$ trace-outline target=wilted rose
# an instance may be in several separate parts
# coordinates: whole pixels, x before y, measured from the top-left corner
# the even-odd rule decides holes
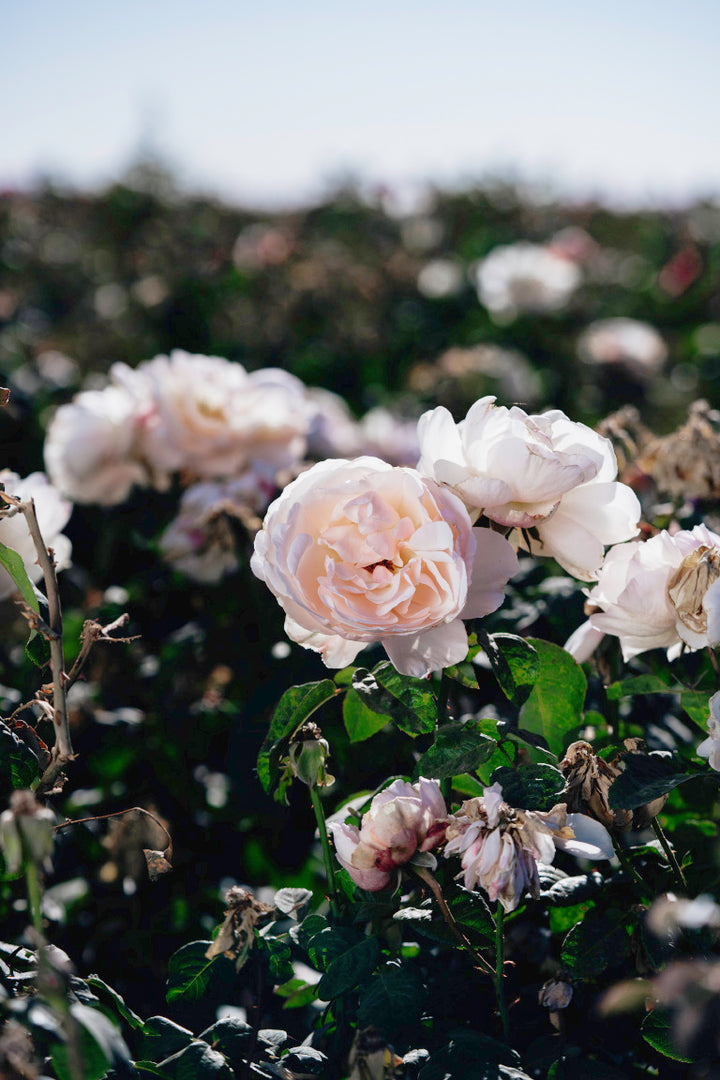
[[[511,530],[510,541],[536,555],[553,557],[570,573],[583,580],[593,580],[602,564],[604,547],[636,536],[641,509],[637,498],[630,488],[616,481],[617,463],[611,442],[584,425],[572,421],[559,410],[530,416],[518,407],[497,407],[493,396],[477,400],[461,423],[455,424],[449,411],[441,406],[422,415],[418,427],[422,453],[417,470],[452,488],[464,501],[474,519],[482,515]]]
[[[349,665],[366,644],[381,642],[398,671],[418,677],[466,658],[467,636],[462,619],[480,617],[501,605],[507,580],[516,570],[516,558],[508,542],[489,530],[473,530],[466,508],[455,495],[411,469],[394,467],[368,456],[354,461],[330,460],[317,464],[289,484],[269,509],[262,529],[256,536],[251,568],[270,588],[286,612],[285,631],[291,639],[320,653],[329,668]]]
[[[442,842],[445,832],[446,807],[439,786],[435,781],[422,778],[416,785],[398,779],[373,798],[369,809],[363,816],[360,828],[342,823],[329,821],[338,860],[349,872],[356,884],[369,891],[376,891],[385,887],[390,883],[397,868],[407,863],[419,852],[427,852]]]

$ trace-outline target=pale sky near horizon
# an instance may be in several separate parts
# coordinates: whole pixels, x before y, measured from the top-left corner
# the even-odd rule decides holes
[[[145,145],[169,163],[185,186],[266,205],[307,200],[343,173],[392,186],[427,180],[450,184],[501,172],[554,183],[561,191],[631,200],[682,201],[698,193],[720,197],[720,144],[717,115],[720,86],[720,5],[714,0],[607,0],[603,3],[562,0],[368,0],[362,5],[313,1],[267,0],[262,7],[245,1],[125,0],[122,5],[86,0],[27,0],[10,8],[6,0],[0,37],[0,95],[4,105],[0,149],[0,187],[24,186],[42,174],[86,188],[117,178]]]

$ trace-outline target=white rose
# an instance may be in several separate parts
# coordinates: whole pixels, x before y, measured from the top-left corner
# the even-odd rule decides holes
[[[557,410],[530,416],[520,408],[496,407],[494,397],[484,397],[472,406],[465,420],[456,425],[447,409],[441,406],[424,414],[417,425],[422,453],[417,470],[451,487],[463,500],[475,519],[481,514],[513,530],[510,541],[527,550],[526,535],[521,530],[537,529],[538,539],[530,538],[530,550],[533,555],[551,556],[570,573],[583,580],[594,580],[601,564],[605,545],[619,543],[636,535],[641,507],[632,489],[616,481],[617,463],[610,441]]]
[[[578,354],[585,363],[601,365],[623,364],[639,378],[650,377],[663,365],[668,353],[667,346],[658,332],[649,324],[629,318],[611,318],[597,321],[588,326],[578,340]]]
[[[720,537],[701,524],[689,531],[683,530],[670,535],[666,530],[647,540],[620,545],[608,551],[596,585],[588,594],[588,604],[601,609],[589,617],[594,630],[619,637],[625,661],[647,650],[662,647],[667,649],[669,658],[677,656],[683,646],[694,650],[720,642]]]
[[[248,374],[243,366],[218,357],[194,355],[176,349],[169,356],[159,356],[133,370],[122,364],[113,365],[112,378],[130,389],[139,383],[146,385],[153,404],[153,419],[143,429],[143,450],[148,461],[165,470],[185,469],[197,476],[215,478],[234,475],[261,461],[277,470],[295,464],[304,456],[310,417],[303,383],[288,373],[278,369],[264,369]]]
[[[109,386],[102,390],[80,392],[71,403],[59,407],[49,424],[44,447],[45,465],[53,483],[58,489],[78,503],[118,504],[127,498],[134,485],[144,486],[150,482],[150,475],[145,463],[141,460],[138,441],[150,405],[121,386]]]
[[[411,469],[391,466],[373,457],[352,460],[328,460],[317,464],[289,484],[268,510],[263,529],[257,534],[251,568],[267,584],[287,613],[285,631],[292,640],[321,653],[328,667],[342,667],[351,663],[366,643],[381,642],[398,671],[417,677],[465,659],[468,639],[462,619],[485,615],[502,604],[505,585],[518,566],[513,550],[501,536],[487,529],[473,530],[466,508],[455,495]]]
[[[524,242],[495,247],[479,264],[476,271],[477,288],[480,301],[492,313],[504,321],[513,320],[519,313],[556,311],[563,308],[582,280],[582,274],[575,262],[545,247]]]
[[[45,474],[36,472],[23,479],[10,470],[1,470],[0,479],[6,492],[23,500],[34,499],[37,518],[45,546],[54,550],[57,571],[70,566],[72,545],[69,539],[61,533],[72,512],[72,504],[61,497],[59,493],[49,482]],[[15,514],[14,516],[0,519],[0,541],[21,556],[28,576],[34,584],[42,578],[42,571],[37,562],[37,554],[24,514]],[[5,599],[17,592],[17,586],[4,568],[0,566],[0,599]]]
[[[720,771],[720,692],[716,692],[710,699],[709,703],[710,713],[708,721],[708,737],[697,746],[697,754],[702,757],[707,758],[710,766],[716,771]]]

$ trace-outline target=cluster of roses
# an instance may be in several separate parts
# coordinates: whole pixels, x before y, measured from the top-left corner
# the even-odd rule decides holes
[[[176,350],[168,356],[159,356],[132,369],[123,363],[113,365],[107,387],[84,391],[56,411],[48,429],[45,446],[45,465],[54,486],[73,502],[116,505],[127,499],[134,486],[166,490],[177,473],[186,483],[178,514],[159,541],[164,557],[197,581],[215,581],[238,567],[229,516],[256,523],[281,483],[307,457],[376,452],[398,461],[415,461],[417,454],[416,426],[402,423],[379,407],[356,422],[342,399],[326,391],[309,389],[297,378],[280,369],[263,369],[248,373],[240,363]]]
[[[539,892],[538,866],[551,864],[557,848],[583,858],[612,859],[614,852],[611,837],[602,824],[581,813],[568,813],[565,804],[559,803],[546,813],[512,808],[503,799],[500,783],[484,789],[483,796],[465,801],[457,814],[449,814],[437,782],[422,777],[416,785],[398,779],[374,797],[359,827],[335,819],[329,822],[339,862],[361,888],[374,892],[394,884],[401,868],[436,866],[433,850],[444,848],[444,857],[460,856],[464,886],[470,890],[481,886],[492,901],[498,901],[507,912],[517,907],[526,891],[536,896]]]

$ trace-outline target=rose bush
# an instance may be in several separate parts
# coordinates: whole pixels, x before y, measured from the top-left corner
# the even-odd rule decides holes
[[[366,457],[350,461],[339,459],[318,463],[289,484],[269,509],[262,529],[257,535],[251,565],[254,573],[267,584],[286,612],[285,631],[291,639],[320,653],[328,667],[343,667],[351,663],[365,645],[380,641],[399,672],[419,676],[463,660],[467,652],[467,636],[462,619],[484,616],[501,605],[506,584],[518,566],[513,550],[501,536],[486,529],[473,529],[465,506],[453,493],[409,468],[393,467],[376,458]]]
[[[535,555],[552,556],[566,571],[583,580],[593,580],[602,564],[604,547],[636,536],[641,507],[632,489],[616,481],[617,463],[611,442],[582,424],[573,422],[559,410],[530,416],[518,407],[497,407],[493,396],[481,398],[471,407],[465,419],[456,425],[449,411],[441,406],[422,415],[418,427],[422,450],[417,470],[452,488],[465,503],[475,520],[481,515],[511,530],[511,541]],[[537,539],[522,531],[537,530]]]

